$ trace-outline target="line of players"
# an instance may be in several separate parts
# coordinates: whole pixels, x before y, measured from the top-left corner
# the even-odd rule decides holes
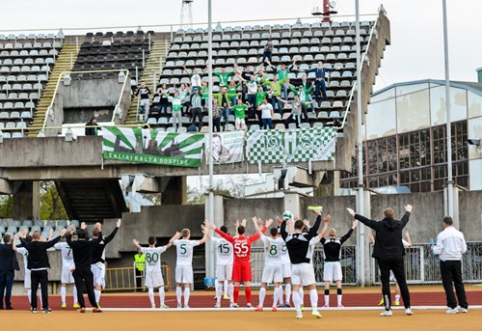
[[[293,286],[292,300],[296,309],[296,318],[303,318],[303,287],[308,287],[313,317],[322,317],[318,310],[318,296],[314,274],[313,261],[314,246],[319,242],[324,246],[324,254],[325,307],[329,307],[329,285],[335,281],[337,288],[337,305],[342,308],[342,274],[340,261],[341,255],[341,246],[351,235],[359,222],[355,220],[348,233],[339,239],[335,229],[329,229],[329,238],[325,238],[331,218],[330,214],[323,220],[324,226],[320,234],[316,234],[322,222],[320,210],[315,210],[317,217],[312,228],[307,220],[302,221],[296,218],[288,211],[284,213],[282,218],[275,218],[279,226],[270,228],[269,235],[264,235],[273,223],[272,218],[264,222],[256,217],[251,218],[256,233],[250,236],[245,236],[247,220],[236,222],[236,236],[229,235],[225,226],[218,228],[207,220],[202,226],[204,237],[200,240],[190,240],[190,230],[185,229],[175,234],[166,246],[156,247],[155,237],[149,237],[149,247],[142,247],[135,238],[133,242],[141,253],[146,254],[145,284],[149,291],[149,297],[152,308],[156,308],[154,293],[154,289],[159,288],[160,308],[168,308],[165,304],[164,283],[161,271],[161,255],[171,246],[176,246],[177,260],[175,275],[177,287],[176,292],[178,308],[189,308],[190,286],[193,281],[192,259],[193,255],[193,247],[203,244],[209,239],[216,251],[217,258],[216,277],[216,308],[220,308],[224,283],[227,281],[231,308],[239,307],[238,303],[240,283],[244,283],[247,307],[253,309],[250,283],[252,279],[251,263],[251,244],[260,238],[263,243],[265,259],[258,304],[254,310],[263,311],[267,284],[274,283],[274,298],[271,310],[276,312],[278,303],[290,307],[291,286]],[[282,286],[285,282],[285,300],[283,300]],[[182,289],[184,285],[184,305],[182,305]],[[214,231],[221,237],[214,237],[210,230]]]
[[[44,242],[42,248],[46,250],[52,247],[61,252],[62,259],[61,286],[60,292],[61,296],[61,308],[66,310],[66,286],[73,283],[73,308],[77,309],[81,309],[81,312],[85,312],[85,304],[82,292],[78,293],[76,284],[86,282],[89,294],[89,299],[94,309],[94,312],[101,312],[100,305],[101,292],[105,285],[105,246],[112,241],[121,225],[120,218],[117,222],[116,227],[109,236],[103,237],[101,231],[101,224],[97,223],[92,230],[92,236],[91,240],[86,240],[88,236],[79,239],[91,242],[92,249],[80,248],[78,257],[74,256],[71,237],[75,232],[76,228],[72,225],[69,233],[63,229],[59,237],[52,239],[53,229],[50,230],[50,235],[48,241]],[[25,269],[24,286],[27,290],[28,299],[32,308],[32,313],[37,312],[37,291],[32,292],[32,288],[38,288],[42,313],[52,313],[48,303],[47,280],[46,268],[31,268],[37,262],[32,260],[32,255],[30,252],[38,249],[31,243],[41,242],[40,234],[37,230],[33,235],[28,235],[27,229],[22,233],[15,235],[22,243],[13,249],[23,256],[24,265]],[[90,271],[89,275],[80,275],[81,268],[80,261],[85,254],[88,272]],[[45,276],[41,278],[40,284],[36,281],[38,277],[32,277],[32,271],[36,272],[45,271]],[[86,235],[87,225],[82,222],[80,231],[78,233],[82,232]],[[87,284],[90,277],[92,277],[92,285]],[[67,241],[59,242],[64,235]]]

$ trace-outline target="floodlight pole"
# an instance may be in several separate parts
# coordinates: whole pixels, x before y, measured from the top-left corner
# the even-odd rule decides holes
[[[213,146],[212,142],[213,138],[213,122],[212,118],[213,114],[212,89],[213,76],[212,67],[212,0],[208,0],[208,110],[209,124],[208,143],[209,149],[208,153],[209,167],[209,199],[208,204],[209,208],[208,215],[209,221],[214,224],[214,209],[213,176]],[[209,245],[209,255],[207,256],[209,263],[208,277],[214,277],[215,272],[214,269],[214,250],[213,245]]]
[[[357,108],[357,129],[358,167],[358,192],[356,209],[358,214],[364,215],[364,201],[363,158],[363,153],[362,108],[362,100],[361,95],[362,91],[361,84],[361,70],[362,66],[361,55],[360,30],[359,0],[355,0],[356,22],[356,47],[357,75],[356,90],[357,102],[356,100]],[[365,263],[366,259],[365,252],[365,238],[364,225],[360,224],[358,232],[358,251],[357,249],[358,262],[357,281],[360,286],[365,286]]]
[[[444,45],[445,79],[446,119],[446,134],[447,156],[447,207],[448,216],[453,217],[453,187],[452,164],[452,147],[451,143],[452,139],[451,128],[451,111],[450,92],[449,69],[448,39],[447,23],[447,19],[446,0],[442,0],[443,8],[443,23]]]

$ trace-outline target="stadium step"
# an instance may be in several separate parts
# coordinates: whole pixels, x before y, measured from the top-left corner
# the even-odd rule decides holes
[[[60,74],[64,71],[70,71],[72,68],[78,53],[77,46],[74,44],[64,44],[56,61],[52,72],[40,98],[35,115],[34,115],[32,123],[29,128],[27,136],[30,137],[37,137],[44,123],[47,110],[51,103],[54,97],[55,91]]]
[[[165,63],[170,46],[170,42],[167,40],[161,40],[159,41],[154,41],[149,55],[147,58],[144,70],[139,78],[139,82],[143,80],[150,89],[152,93],[155,93],[157,88],[157,83],[159,82],[160,74]],[[138,97],[133,97],[132,102],[130,107],[124,124],[134,126],[140,122],[137,114],[137,110],[139,99]]]

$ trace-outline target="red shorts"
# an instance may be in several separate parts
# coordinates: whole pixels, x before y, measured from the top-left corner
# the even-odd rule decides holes
[[[241,282],[252,281],[252,277],[251,266],[249,261],[235,261],[233,267],[232,280],[235,282]]]

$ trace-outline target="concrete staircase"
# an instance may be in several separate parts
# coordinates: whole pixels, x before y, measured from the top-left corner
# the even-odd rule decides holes
[[[44,89],[38,104],[37,106],[37,110],[33,118],[32,128],[28,130],[28,137],[37,137],[44,123],[46,112],[52,101],[55,91],[57,82],[60,75],[63,71],[70,71],[77,57],[78,52],[75,44],[64,44],[56,61],[53,70],[50,75],[49,79]]]
[[[161,59],[164,66],[166,58],[170,48],[170,42],[166,40],[157,40],[153,41],[151,51],[146,60],[145,68],[139,78],[139,82],[141,81],[145,81],[146,85],[150,89],[152,93],[156,93],[156,87],[160,77]],[[134,97],[130,107],[125,121],[125,125],[130,125],[134,126],[138,124],[139,120],[137,112],[138,102],[139,97]],[[155,73],[156,75],[155,81],[153,81],[154,75]]]

